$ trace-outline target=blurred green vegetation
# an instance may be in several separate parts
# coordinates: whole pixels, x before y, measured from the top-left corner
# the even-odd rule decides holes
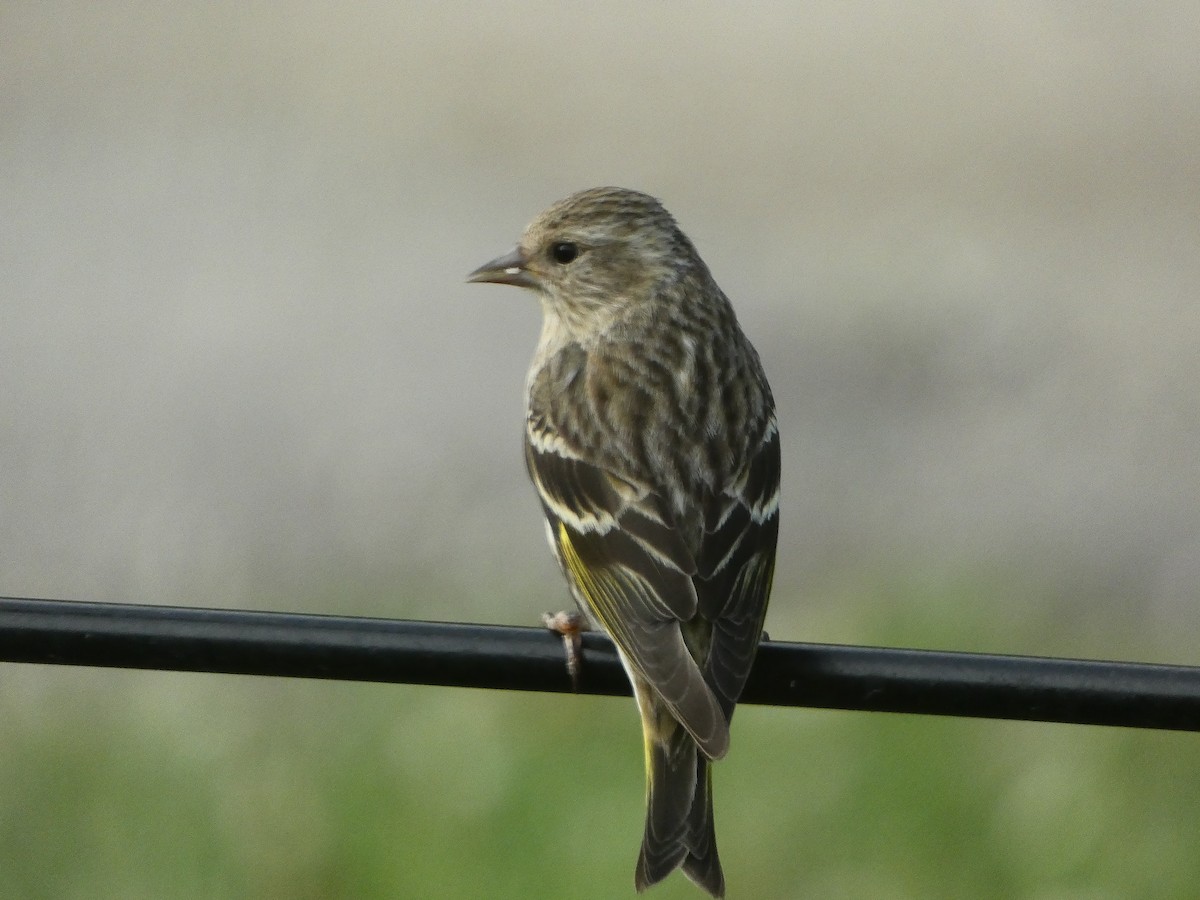
[[[641,753],[635,713],[629,700],[433,688],[12,665],[0,668],[0,896],[7,898],[504,898],[633,897],[632,872],[641,829]],[[1193,898],[1200,880],[1200,736],[1075,726],[746,707],[738,712],[731,755],[715,770],[717,828],[731,898]],[[1080,653],[1079,640],[1027,614],[961,621],[954,597],[965,585],[915,582],[855,600],[859,621],[833,628],[834,605],[816,604],[817,639],[1016,652]],[[803,606],[776,596],[775,638],[805,637]],[[703,896],[679,875],[648,895],[663,900]],[[1011,596],[981,603],[977,587],[971,610],[1014,610]],[[1104,628],[1094,625],[1090,655],[1130,655],[1102,652]]]

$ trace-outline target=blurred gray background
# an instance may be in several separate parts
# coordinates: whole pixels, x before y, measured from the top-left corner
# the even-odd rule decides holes
[[[1195,3],[603,3],[417,4],[0,2],[0,594],[531,624],[567,603],[521,463],[522,381],[540,323],[535,299],[515,289],[464,284],[469,270],[511,247],[528,220],[553,200],[585,187],[618,183],[660,196],[698,246],[762,354],[779,402],[786,465],[781,553],[768,629],[777,638],[1200,663],[1200,14]],[[301,680],[0,665],[0,869],[6,898],[539,898],[627,896],[642,812],[641,750],[629,701]],[[717,819],[732,897],[1193,899],[1200,876],[1195,736],[1176,733],[750,707],[738,713],[733,752],[716,770]],[[676,876],[653,896],[694,899],[696,890]]]
[[[772,636],[858,641],[859,585],[914,579],[954,598],[937,610],[975,624],[983,647],[990,629],[1014,615],[1045,617],[1061,633],[1086,632],[1099,617],[1141,635],[1129,643],[1072,646],[1098,656],[1135,652],[1193,663],[1200,567],[1200,51],[1200,18],[1194,4],[762,4],[745,7],[683,4],[186,4],[4,2],[0,23],[0,594],[529,623],[566,602],[521,464],[522,381],[540,317],[533,298],[511,289],[463,284],[467,271],[511,246],[530,217],[581,187],[618,183],[660,196],[699,247],[764,358],[779,403],[785,455],[785,507]],[[973,583],[1013,598],[972,608]],[[896,637],[937,644],[937,634]]]

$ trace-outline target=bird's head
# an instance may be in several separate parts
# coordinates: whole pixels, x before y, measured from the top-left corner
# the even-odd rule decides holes
[[[573,332],[597,333],[632,310],[652,305],[670,293],[669,288],[703,265],[691,244],[661,203],[644,193],[609,186],[579,192],[549,207],[528,226],[514,251],[485,264],[470,274],[467,281],[511,284],[537,291],[546,314],[559,317]]]

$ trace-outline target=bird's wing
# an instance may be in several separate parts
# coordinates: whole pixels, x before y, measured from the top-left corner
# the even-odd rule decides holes
[[[544,505],[552,546],[577,595],[612,638],[635,674],[648,683],[709,758],[720,758],[728,748],[728,719],[683,639],[679,624],[695,617],[698,599],[692,579],[697,564],[656,497],[648,488],[630,482],[574,456],[560,442],[541,436],[526,443],[527,466]]]
[[[780,445],[776,420],[772,415],[757,446],[747,463],[709,515],[695,579],[700,615],[714,625],[711,643],[704,669],[707,683],[715,691],[728,719],[745,685],[761,636],[772,580],[779,523]]]

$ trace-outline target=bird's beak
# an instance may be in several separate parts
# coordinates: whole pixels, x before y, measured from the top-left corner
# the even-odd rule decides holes
[[[537,281],[527,269],[527,259],[519,246],[509,253],[482,265],[467,276],[467,281],[473,283],[489,283],[504,284],[530,288],[537,288]]]

